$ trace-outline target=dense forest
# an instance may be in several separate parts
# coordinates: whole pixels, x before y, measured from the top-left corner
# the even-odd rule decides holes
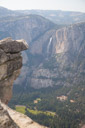
[[[18,88],[12,99],[9,104],[9,106],[10,106],[18,111],[27,115],[37,122],[43,125],[47,126],[51,128],[77,128],[81,126],[85,121],[85,92],[84,83],[81,83],[81,85],[77,85],[69,87],[64,87],[60,86],[54,87],[53,88],[49,87],[48,89],[36,89],[30,88],[23,91],[22,89],[20,88]],[[17,84],[14,88],[14,92],[16,90],[16,86],[18,86]],[[18,93],[18,91],[22,91],[22,93]],[[21,89],[22,90],[18,90],[19,89]]]

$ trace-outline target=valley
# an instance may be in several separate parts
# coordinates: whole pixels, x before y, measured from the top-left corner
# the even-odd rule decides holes
[[[9,106],[19,112],[26,114],[26,115],[42,125],[52,128],[81,128],[85,123],[85,66],[85,13],[74,12],[52,11],[43,11],[38,10],[34,11],[33,10],[19,11],[12,11],[4,8],[0,8],[0,13],[3,15],[0,15],[0,39],[8,37],[12,37],[14,39],[20,39],[22,38],[26,40],[29,46],[28,50],[22,54],[23,58],[23,65],[21,73],[18,79],[14,82],[13,91],[13,96],[10,102],[9,101]]]
[[[32,88],[27,91],[25,90],[22,94],[22,96],[19,96],[18,91],[17,93],[12,100],[10,104],[11,107],[15,107],[13,108],[22,113],[24,113],[23,112],[37,122],[46,126],[49,126],[53,128],[59,127],[57,128],[64,127],[68,127],[70,125],[71,128],[74,127],[74,128],[78,127],[78,124],[81,124],[82,126],[82,119],[84,123],[84,119],[85,113],[84,105],[85,101],[84,92],[85,91],[84,84],[80,84],[82,85],[77,85],[74,87],[60,87],[60,86],[56,88],[57,87],[52,87],[46,89],[32,90]],[[62,95],[67,97],[67,99],[62,101],[56,98],[61,96],[63,96]],[[35,104],[33,101],[40,97],[41,101]],[[51,116],[55,113],[57,113],[53,116]],[[52,115],[49,113],[50,112],[52,112]],[[47,114],[48,111],[49,114]],[[15,99],[18,98],[17,100]],[[16,105],[19,104],[18,106]]]

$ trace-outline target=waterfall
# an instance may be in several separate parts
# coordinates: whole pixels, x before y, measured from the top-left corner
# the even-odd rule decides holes
[[[47,47],[47,53],[49,53],[51,42],[52,44],[52,38],[51,36]]]

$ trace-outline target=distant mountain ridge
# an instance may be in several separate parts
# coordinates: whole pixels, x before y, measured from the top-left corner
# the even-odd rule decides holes
[[[6,38],[6,36],[11,36],[15,39],[19,38],[23,38],[29,43],[36,39],[37,38],[42,34],[51,29],[55,27],[58,27],[58,25],[56,25],[50,21],[41,16],[35,15],[29,15],[25,16],[19,16],[11,17],[1,18],[0,25],[1,29],[0,30],[0,39],[3,38],[3,34]],[[3,32],[7,33],[7,35],[2,33],[5,33]]]
[[[19,13],[15,13],[17,12],[11,10],[4,7],[0,6],[0,17],[11,16],[13,15],[14,16],[18,14]]]
[[[73,23],[85,21],[85,13],[77,12],[68,11],[54,10],[22,10],[24,11],[19,11],[17,12],[22,12],[24,14],[37,14],[42,16],[48,19],[57,24],[73,24]]]
[[[7,9],[3,7],[0,7],[0,17],[11,16],[17,16],[15,15],[19,16],[23,15],[27,15],[31,14],[40,15],[48,19],[57,24],[66,24],[64,25],[68,24],[71,24],[80,22],[85,21],[85,13],[79,12],[66,11],[56,10],[15,10],[15,11]]]

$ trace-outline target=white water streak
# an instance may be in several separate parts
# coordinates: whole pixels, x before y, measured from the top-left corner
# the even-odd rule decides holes
[[[49,53],[51,42],[52,44],[52,38],[51,36],[47,47],[47,53]]]

